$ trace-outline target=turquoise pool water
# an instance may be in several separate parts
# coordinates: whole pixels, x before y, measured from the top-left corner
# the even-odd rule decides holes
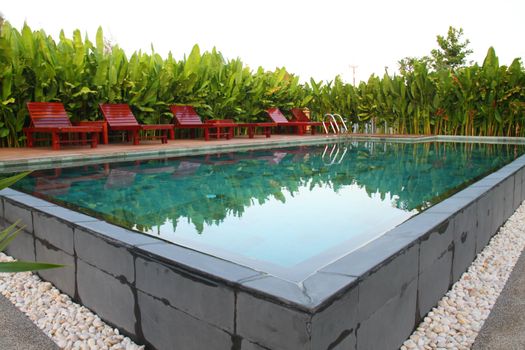
[[[414,215],[511,161],[524,152],[524,146],[451,143],[405,143],[355,142],[273,149],[261,151],[238,152],[157,160],[114,163],[37,171],[15,185],[17,189],[127,228],[147,234],[209,254],[271,273],[301,269],[317,269],[344,254],[365,244]]]

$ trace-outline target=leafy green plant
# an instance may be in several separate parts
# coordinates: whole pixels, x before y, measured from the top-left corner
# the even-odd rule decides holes
[[[63,265],[44,263],[25,261],[13,261],[11,262],[0,262],[0,272],[19,272],[41,270],[62,267]],[[3,251],[16,236],[25,226],[19,226],[20,220],[17,221],[0,232],[0,251]],[[0,179],[0,189],[8,187],[29,174],[31,172],[25,172],[4,179]]]
[[[422,58],[409,57],[401,61],[401,75],[385,74],[381,77],[374,75],[357,86],[346,83],[338,75],[331,81],[317,81],[313,78],[302,84],[299,78],[282,67],[269,72],[261,67],[252,70],[238,58],[227,61],[219,51],[202,52],[196,44],[187,56],[178,60],[171,53],[164,59],[152,49],[151,54],[139,51],[128,57],[118,45],[109,46],[105,43],[102,30],[98,29],[94,43],[77,30],[70,39],[62,32],[56,41],[41,30],[33,31],[26,25],[19,31],[5,21],[0,32],[0,146],[15,147],[23,146],[25,141],[22,128],[30,123],[25,105],[29,101],[59,101],[64,103],[73,120],[100,120],[98,104],[102,102],[127,103],[131,105],[138,120],[145,124],[169,122],[172,117],[168,108],[170,104],[192,104],[205,119],[233,119],[239,122],[266,121],[265,108],[276,107],[287,110],[293,107],[308,107],[314,120],[319,120],[327,113],[338,113],[352,123],[373,123],[379,127],[389,126],[396,133],[422,134],[525,136],[525,119],[521,117],[525,109],[525,72],[521,61],[517,58],[510,66],[500,65],[494,49],[490,47],[483,65],[465,65],[466,56],[470,53],[467,40],[462,39],[462,31],[450,28],[447,36],[438,36],[439,49]]]

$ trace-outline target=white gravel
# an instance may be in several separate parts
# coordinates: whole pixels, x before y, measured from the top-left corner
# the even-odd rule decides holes
[[[0,273],[0,292],[22,311],[61,348],[68,349],[114,349],[143,350],[145,346],[138,346],[127,337],[120,335],[118,329],[114,329],[103,322],[99,317],[83,306],[72,302],[69,296],[63,294],[50,283],[42,281],[36,274],[27,272],[25,273]],[[12,257],[0,253],[0,261],[13,261]]]
[[[401,347],[401,350],[414,349],[470,349],[475,339],[495,302],[502,290],[525,245],[525,204],[522,204],[477,257],[468,270],[444,297],[439,301],[438,306],[429,312],[417,329]]]
[[[489,244],[477,257],[468,270],[446,295],[439,301],[438,306],[429,313],[411,336],[401,345],[401,350],[416,349],[470,349],[473,342],[505,284],[525,245],[525,204],[522,204],[493,238]],[[86,308],[71,301],[68,295],[63,294],[50,283],[42,281],[37,275],[30,273],[0,273],[0,292],[22,311],[60,347],[66,349],[123,349],[136,350],[145,349],[106,324],[96,315]],[[13,261],[11,257],[0,252],[0,261]]]

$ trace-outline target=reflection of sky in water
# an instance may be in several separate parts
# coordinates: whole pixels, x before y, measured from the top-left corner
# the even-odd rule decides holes
[[[293,196],[284,190],[285,203],[272,198],[261,205],[256,204],[246,208],[241,217],[229,216],[219,225],[206,223],[202,234],[198,234],[194,224],[182,218],[177,224],[177,231],[173,232],[173,223],[169,220],[159,227],[155,227],[151,234],[157,234],[164,239],[177,242],[191,247],[193,242],[197,242],[205,253],[208,246],[211,252],[215,249],[233,251],[249,259],[268,261],[281,266],[290,267],[348,240],[353,241],[350,249],[355,249],[414,215],[417,211],[408,212],[394,207],[389,193],[382,201],[379,194],[368,195],[364,189],[354,185],[342,187],[336,194],[330,187],[315,188],[312,192],[306,185],[302,187]]]

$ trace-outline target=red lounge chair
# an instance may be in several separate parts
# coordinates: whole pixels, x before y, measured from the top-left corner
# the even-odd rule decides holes
[[[78,143],[78,140],[69,138],[70,133],[80,135],[83,141],[91,141],[91,148],[97,147],[99,134],[103,131],[101,126],[74,126],[72,125],[62,103],[54,102],[28,102],[27,105],[31,121],[29,127],[23,129],[27,139],[27,147],[33,147],[35,142],[43,139],[35,139],[33,136],[34,133],[47,133],[51,134],[51,141],[53,150],[60,150],[60,143]],[[86,136],[89,132],[91,138],[87,139]]]
[[[138,145],[140,141],[139,131],[159,130],[163,133],[159,136],[152,136],[155,138],[160,138],[162,143],[167,143],[168,133],[169,132],[172,139],[174,134],[173,125],[169,124],[151,124],[147,125],[138,123],[128,104],[100,104],[99,106],[108,125],[109,130],[128,132],[133,141],[133,145]]]
[[[286,118],[278,108],[271,108],[266,111],[271,119],[279,126],[288,126],[297,128],[297,135],[301,135],[305,134],[308,126],[310,126],[311,134],[314,135],[315,133],[315,126],[317,126],[318,122],[294,121],[288,121]],[[321,125],[323,123],[319,123]]]
[[[214,136],[218,139],[222,137],[229,139],[233,136],[233,128],[237,125],[230,120],[217,120],[203,123],[200,116],[196,112],[192,106],[186,105],[171,105],[170,109],[174,117],[174,125],[175,129],[202,129],[204,132],[204,137],[207,142],[210,138],[210,136]]]
[[[324,127],[322,122],[315,122],[311,121],[302,108],[293,108],[291,110],[293,117],[293,121],[306,122],[310,122],[312,126],[322,126]],[[344,124],[340,121],[337,121],[337,123],[340,127]],[[331,125],[329,124],[331,123],[327,122],[328,126]]]

